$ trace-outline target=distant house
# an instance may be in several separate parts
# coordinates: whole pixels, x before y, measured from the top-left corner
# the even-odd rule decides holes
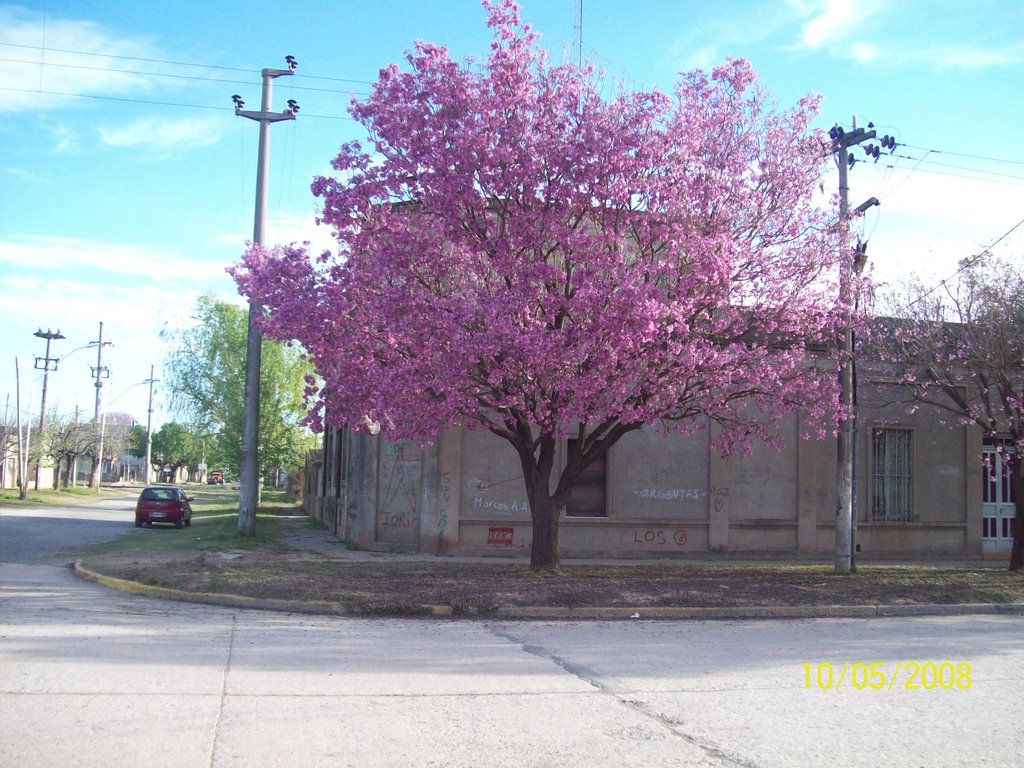
[[[17,488],[18,475],[17,454],[17,433],[14,427],[0,426],[0,489],[12,489]]]

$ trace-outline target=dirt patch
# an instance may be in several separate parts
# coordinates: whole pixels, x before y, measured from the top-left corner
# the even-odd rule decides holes
[[[420,612],[423,604],[451,606],[456,614],[493,615],[501,606],[598,607],[643,609],[657,607],[730,607],[1003,603],[1024,602],[1024,574],[997,569],[914,566],[861,566],[857,574],[837,577],[829,566],[648,564],[620,566],[591,565],[563,567],[561,575],[535,574],[525,564],[439,562],[341,562],[306,553],[260,550],[235,557],[216,552],[142,562],[113,557],[89,559],[86,566],[105,575],[192,592],[209,592],[262,598],[334,602],[358,612],[397,614]]]

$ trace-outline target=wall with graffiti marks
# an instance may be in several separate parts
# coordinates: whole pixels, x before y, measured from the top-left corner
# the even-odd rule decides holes
[[[379,457],[376,532],[376,541],[419,548],[421,518],[423,450],[410,441],[382,442]]]

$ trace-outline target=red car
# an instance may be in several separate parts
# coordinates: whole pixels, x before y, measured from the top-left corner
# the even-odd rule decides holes
[[[190,526],[192,514],[190,503],[192,499],[186,496],[182,490],[174,486],[159,485],[146,487],[139,496],[135,511],[135,527],[141,527],[145,524],[150,525],[155,522],[172,523],[179,529],[185,526]]]

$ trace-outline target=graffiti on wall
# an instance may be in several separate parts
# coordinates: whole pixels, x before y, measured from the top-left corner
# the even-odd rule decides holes
[[[688,535],[686,529],[676,529],[672,530],[662,529],[634,529],[632,544],[643,546],[661,546],[672,545],[683,548],[688,542]]]
[[[708,494],[707,491],[696,488],[644,488],[634,492],[640,496],[640,498],[667,501],[681,500],[694,501],[700,500],[706,498]]]
[[[378,525],[377,538],[381,541],[412,544],[418,541],[419,536],[421,505],[422,449],[407,440],[384,445],[380,460],[377,521]]]
[[[501,512],[530,513],[528,501],[523,500],[502,500],[488,499],[481,496],[474,496],[473,503],[474,509],[487,510]]]
[[[439,551],[444,551],[446,546],[445,541],[445,535],[448,522],[448,515],[451,501],[450,486],[450,477],[449,473],[445,472],[441,474],[439,488],[439,498],[437,528],[437,542]]]

